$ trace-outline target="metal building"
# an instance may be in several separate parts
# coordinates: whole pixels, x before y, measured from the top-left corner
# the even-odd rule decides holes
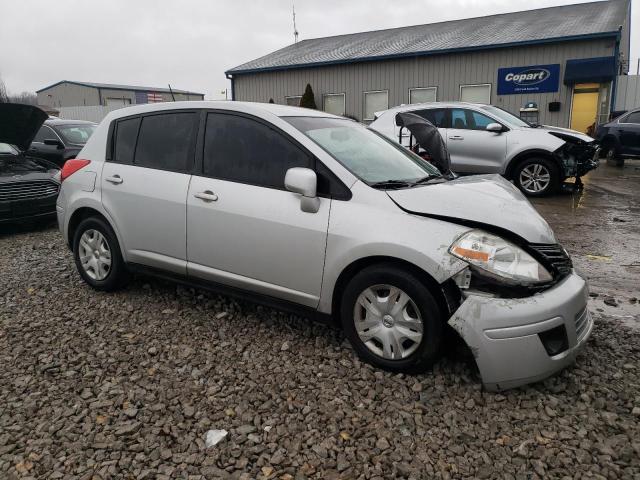
[[[141,104],[168,101],[172,101],[174,96],[176,101],[189,100],[203,100],[205,94],[176,89],[172,89],[173,97],[169,88],[161,88],[73,81],[63,80],[54,84],[41,89],[36,92],[39,105],[56,108],[64,107],[97,106],[121,107],[136,104]]]
[[[525,115],[541,123],[584,130],[594,122],[606,119],[615,103],[616,76],[628,72],[630,41],[630,0],[609,0],[422,25],[305,40],[228,70],[226,74],[232,83],[233,100],[298,104],[307,83],[311,85],[319,108],[338,114],[348,115],[366,122],[373,119],[374,112],[402,104],[430,101],[468,101],[494,104],[519,115]]]

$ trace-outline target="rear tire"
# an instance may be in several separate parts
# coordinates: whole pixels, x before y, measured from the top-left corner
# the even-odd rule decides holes
[[[618,151],[615,144],[606,144],[604,148],[604,156],[608,165],[617,166],[622,166],[624,163],[623,159],[619,156]]]
[[[548,195],[556,192],[559,188],[562,179],[558,165],[552,161],[544,158],[530,158],[524,160],[517,165],[513,173],[513,179],[516,185],[525,195],[533,197],[539,197]]]
[[[73,254],[77,269],[84,281],[94,289],[104,291],[115,291],[125,285],[128,279],[128,272],[122,256],[117,238],[113,230],[106,221],[98,217],[90,217],[81,221],[75,231],[73,242]]]
[[[361,359],[377,367],[396,372],[415,373],[423,372],[430,368],[439,357],[443,338],[444,325],[441,312],[434,298],[418,277],[407,271],[392,264],[380,264],[368,267],[356,274],[347,285],[342,298],[340,310],[342,325],[347,337]]]

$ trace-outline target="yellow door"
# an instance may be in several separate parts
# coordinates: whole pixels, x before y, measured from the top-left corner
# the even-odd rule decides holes
[[[599,84],[580,84],[575,86],[573,96],[571,118],[571,128],[581,132],[586,133],[589,126],[593,124],[596,120],[599,94]]]

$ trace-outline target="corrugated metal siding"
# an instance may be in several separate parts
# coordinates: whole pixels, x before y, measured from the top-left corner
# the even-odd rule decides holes
[[[59,118],[90,121],[98,123],[110,112],[124,107],[120,106],[103,106],[98,105],[94,106],[59,107]]]
[[[640,76],[636,75],[629,75],[617,76],[617,89],[615,106],[614,110],[618,111],[623,110],[629,110],[637,108],[640,108]]]
[[[38,104],[54,107],[79,106],[83,106],[100,105],[100,100],[98,90],[94,88],[68,83],[62,83],[37,93],[38,100]]]
[[[571,89],[561,84],[566,60],[613,55],[616,42],[610,40],[591,40],[453,54],[361,63],[354,63],[321,67],[239,75],[234,78],[235,99],[241,101],[268,102],[271,97],[276,103],[285,104],[285,96],[301,95],[307,83],[311,83],[318,106],[322,109],[322,95],[329,93],[346,93],[346,114],[363,119],[363,92],[374,90],[389,90],[389,108],[408,102],[409,88],[437,86],[437,101],[454,101],[459,99],[459,85],[486,83],[492,83],[492,103],[517,114],[521,106],[527,101],[536,101],[540,108],[540,122],[551,125],[568,126],[571,106]],[[500,67],[522,66],[555,63],[561,64],[560,92],[542,94],[497,96],[497,72]],[[548,112],[547,104],[552,101],[562,101],[561,112]]]

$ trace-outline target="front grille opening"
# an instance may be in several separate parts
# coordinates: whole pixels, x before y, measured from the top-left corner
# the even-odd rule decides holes
[[[538,334],[541,341],[546,351],[549,356],[554,356],[566,351],[569,347],[567,333],[563,324],[559,326]]]
[[[544,266],[550,270],[553,275],[555,280],[558,281],[564,278],[570,274],[573,268],[572,262],[565,249],[559,244],[534,244],[528,244],[534,255]]]
[[[25,200],[52,196],[58,194],[59,186],[56,182],[44,180],[46,181],[43,181],[11,182],[11,183],[0,184],[0,201],[6,201]]]

